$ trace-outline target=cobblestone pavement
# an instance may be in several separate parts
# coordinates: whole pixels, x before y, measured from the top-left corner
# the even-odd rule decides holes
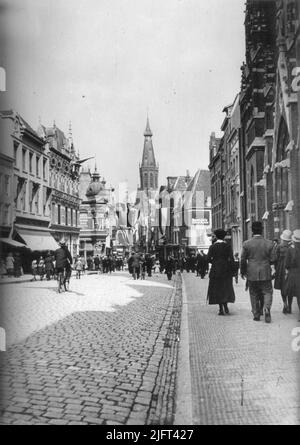
[[[49,281],[2,285],[1,290],[2,317],[0,325],[6,329],[8,350],[0,354],[1,368],[1,424],[105,424],[110,425],[137,424],[172,424],[174,415],[176,369],[181,309],[181,277],[175,276],[172,282],[168,282],[165,275],[141,281],[133,281],[127,273],[116,273],[111,275],[95,275],[85,276],[80,280],[72,279],[70,292],[57,294],[55,281]]]
[[[283,315],[280,294],[275,290],[272,312],[272,324],[266,324],[263,320],[255,323],[252,318],[248,293],[244,291],[245,282],[241,281],[235,286],[236,302],[230,306],[230,315],[218,316],[218,306],[206,305],[206,292],[209,278],[203,280],[185,272],[183,276],[183,283],[186,293],[190,365],[192,416],[191,423],[196,425],[223,424],[243,424],[300,424],[300,352],[293,351],[291,345],[293,339],[292,332],[293,328],[299,327],[297,303],[294,298],[293,315]],[[181,419],[177,417],[176,422],[180,423]]]

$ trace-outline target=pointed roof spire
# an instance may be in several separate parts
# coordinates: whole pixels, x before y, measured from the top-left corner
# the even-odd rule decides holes
[[[147,119],[146,128],[144,134],[145,137],[152,137],[153,134],[150,128],[149,119],[148,112],[147,114]]]
[[[69,122],[69,133],[68,135],[70,142],[73,142],[72,129],[72,125],[70,120]]]

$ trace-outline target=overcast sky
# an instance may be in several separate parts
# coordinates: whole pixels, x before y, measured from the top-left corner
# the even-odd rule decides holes
[[[6,67],[8,88],[5,107],[14,108],[36,129],[40,118],[45,126],[55,123],[67,133],[70,120],[72,122],[74,142],[82,157],[96,155],[98,170],[113,186],[127,179],[131,190],[139,184],[139,162],[141,162],[146,121],[148,110],[156,158],[160,165],[159,184],[165,184],[167,176],[184,174],[188,168],[193,175],[198,168],[208,169],[208,145],[210,133],[214,130],[218,135],[224,115],[221,109],[233,101],[240,88],[240,67],[244,59],[244,1],[238,0],[8,0],[9,7],[2,16],[1,28],[5,27],[7,55],[1,56],[0,65]],[[0,0],[3,6],[6,0]]]

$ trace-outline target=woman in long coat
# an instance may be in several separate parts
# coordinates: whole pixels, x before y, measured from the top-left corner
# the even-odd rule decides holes
[[[210,246],[207,257],[208,262],[212,264],[209,275],[209,282],[207,298],[210,305],[219,304],[219,315],[229,314],[227,303],[235,303],[235,295],[232,282],[233,278],[233,253],[231,247],[224,240],[226,233],[223,229],[218,229],[214,232],[217,240]]]
[[[288,308],[288,313],[291,313],[292,309],[292,297],[296,296],[298,305],[300,312],[300,229],[294,231],[292,237],[293,245],[289,247],[286,257],[285,263],[285,267],[288,272],[286,283],[286,294],[290,296]]]
[[[288,249],[292,241],[292,232],[289,230],[284,230],[280,237],[281,240],[279,245],[276,250],[275,278],[274,283],[274,289],[277,289],[281,291],[281,295],[283,303],[283,313],[285,314],[289,313],[290,302],[289,305],[287,299],[291,300],[293,297],[287,296],[286,291],[286,275],[285,262]]]

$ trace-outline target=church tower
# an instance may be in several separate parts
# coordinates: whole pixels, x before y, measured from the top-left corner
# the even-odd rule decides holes
[[[147,121],[146,128],[144,134],[144,145],[142,162],[140,165],[140,190],[149,191],[154,191],[158,189],[158,177],[159,167],[155,159],[154,151],[152,141],[152,133],[149,122],[149,118],[147,116]]]

